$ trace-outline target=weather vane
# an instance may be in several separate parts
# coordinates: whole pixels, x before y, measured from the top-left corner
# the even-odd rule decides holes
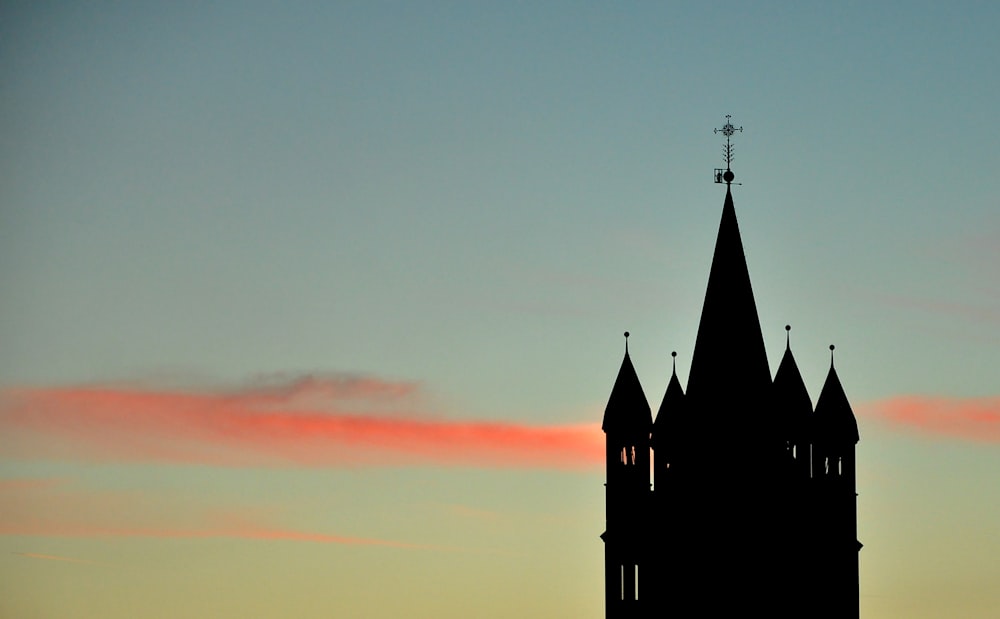
[[[720,129],[717,128],[712,131],[717,134],[721,132],[726,138],[726,143],[723,148],[724,160],[727,166],[724,170],[720,168],[715,169],[715,182],[720,183],[725,182],[727,186],[732,184],[735,176],[731,170],[731,163],[733,159],[733,147],[730,140],[732,135],[737,131],[742,132],[744,127],[735,127],[731,122],[731,115],[726,114],[726,124]]]

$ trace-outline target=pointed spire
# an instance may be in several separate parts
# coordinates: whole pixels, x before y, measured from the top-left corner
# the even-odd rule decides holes
[[[684,396],[684,393],[677,376],[676,371],[676,358],[677,354],[675,350],[671,354],[673,358],[673,371],[654,423],[654,428],[661,428],[666,421],[667,416],[677,418]]]
[[[772,389],[774,404],[784,439],[800,445],[807,437],[809,420],[813,410],[811,400],[790,347],[790,325],[786,325],[786,349],[775,374]]]
[[[839,445],[854,445],[860,440],[857,421],[840,381],[833,364],[833,354],[834,346],[830,345],[831,366],[817,402],[814,417],[814,430],[817,440],[828,444]]]
[[[676,360],[677,354],[675,350],[671,353],[673,360],[673,371],[653,425],[653,432],[654,448],[658,437],[660,441],[662,446],[666,438],[676,441],[679,428],[683,415],[684,393],[676,373]]]
[[[771,377],[731,191],[728,186],[689,375],[687,394],[692,398],[707,402],[713,407],[724,407],[731,403],[742,402],[738,409],[753,410],[753,404],[770,389]]]
[[[628,332],[625,332],[626,349],[620,369],[607,404],[602,424],[602,430],[607,433],[641,434],[649,432],[652,425],[652,419],[651,410],[646,399],[628,352]]]
[[[805,410],[807,414],[812,411],[812,405],[796,362],[790,348],[790,326],[786,324],[786,349],[774,377],[775,392],[781,397],[792,397],[796,402],[796,406]]]

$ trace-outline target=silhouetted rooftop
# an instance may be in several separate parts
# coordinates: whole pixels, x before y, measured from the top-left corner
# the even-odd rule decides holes
[[[679,439],[678,435],[679,427],[683,421],[684,409],[684,393],[674,368],[672,375],[669,382],[654,422],[652,440],[655,448],[659,437],[661,445],[667,441],[673,442]]]
[[[847,398],[832,362],[830,369],[816,405],[814,416],[814,424],[815,440],[829,444],[856,444],[859,440],[859,432],[856,418]]]
[[[773,392],[775,410],[782,412],[783,416],[779,421],[782,425],[784,431],[789,432],[791,437],[800,438],[806,432],[809,420],[813,410],[811,400],[792,353],[790,349],[790,345],[786,345],[786,350],[775,374],[773,385]]]
[[[607,404],[601,429],[608,433],[618,433],[649,432],[652,425],[651,411],[628,353],[627,348],[622,364]]]
[[[771,377],[731,191],[728,186],[724,206],[688,380],[687,393],[690,401],[712,406],[737,399],[745,403],[759,401],[770,387]]]

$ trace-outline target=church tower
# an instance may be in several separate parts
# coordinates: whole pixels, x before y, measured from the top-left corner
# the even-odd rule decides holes
[[[716,170],[716,182],[726,184],[726,195],[685,391],[677,377],[676,362],[654,422],[627,349],[605,412],[603,427],[607,441],[607,527],[605,532],[606,616],[610,619],[689,616],[745,616],[846,619],[858,618],[858,554],[854,449],[859,437],[855,417],[832,364],[814,410],[791,349],[790,327],[786,326],[786,349],[772,380],[734,205],[731,136],[737,131],[728,119],[723,129],[726,170]],[[654,469],[650,487],[650,451]]]
[[[651,411],[628,353],[628,332],[625,332],[626,346],[624,358],[605,411],[602,428],[606,435],[606,529],[602,536],[605,548],[606,604],[608,618],[623,619],[645,616],[642,611],[645,595],[640,600],[640,577],[645,592],[646,566],[644,557],[650,513],[650,434],[652,426]]]
[[[862,546],[857,539],[857,505],[855,447],[859,439],[857,422],[835,369],[832,356],[834,348],[831,344],[831,365],[813,415],[812,463],[816,518],[814,535],[817,561],[814,568],[816,586],[815,591],[816,599],[823,600],[830,612],[820,616],[832,618],[858,618],[859,575],[858,554]]]

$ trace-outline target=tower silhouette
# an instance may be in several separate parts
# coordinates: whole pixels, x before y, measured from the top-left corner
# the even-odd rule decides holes
[[[726,120],[725,172],[716,169],[716,181],[727,183],[722,215],[685,393],[674,369],[654,421],[627,347],[602,420],[607,448],[605,558],[605,603],[607,619],[752,616],[845,619],[859,617],[859,582],[855,469],[855,446],[859,439],[857,422],[833,364],[833,345],[830,369],[814,409],[786,337],[786,349],[772,381],[732,197],[732,147],[728,139],[736,129]],[[650,484],[651,453],[654,476]]]

